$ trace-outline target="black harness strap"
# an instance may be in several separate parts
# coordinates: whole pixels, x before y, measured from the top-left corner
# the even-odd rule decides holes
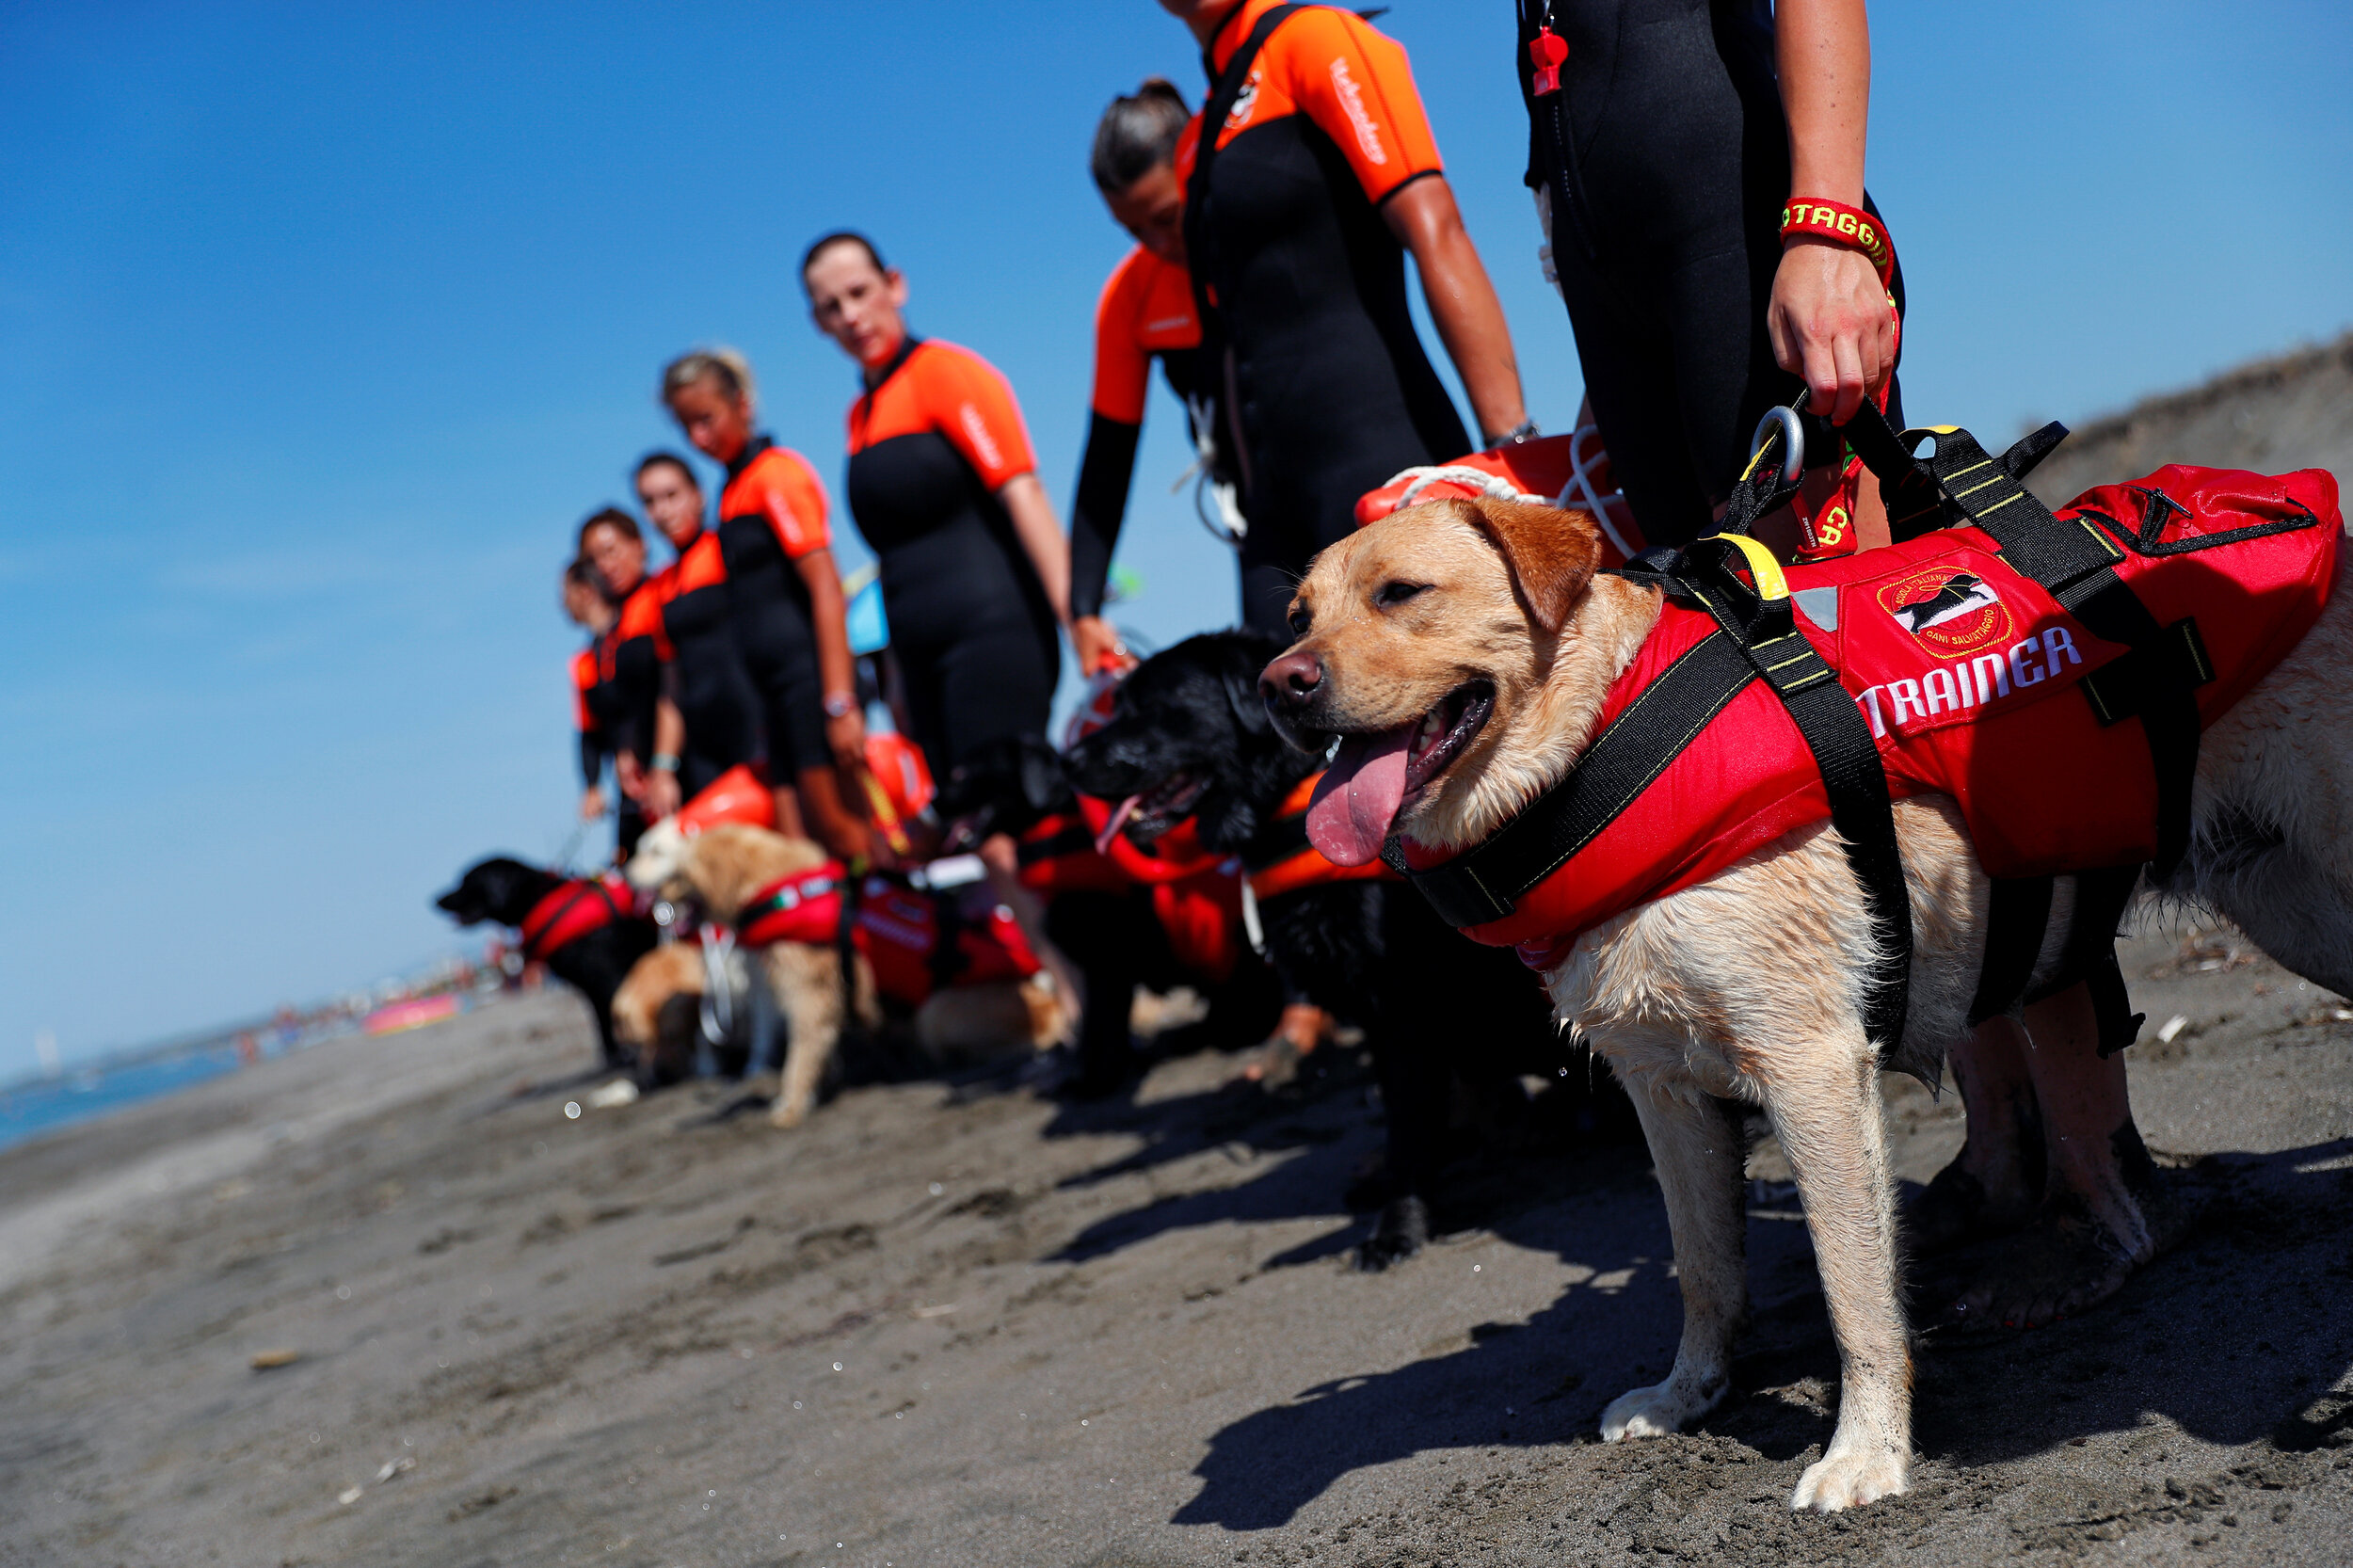
[[[2047,876],[1993,880],[1987,925],[1988,935],[1978,985],[1966,1019],[1973,1028],[1992,1017],[2006,1015],[2020,1001],[2030,981],[2048,922],[2055,878]]]
[[[1710,611],[1780,697],[1817,762],[1849,864],[1865,896],[1879,958],[1865,1005],[1865,1032],[1883,1054],[1899,1045],[1906,1017],[1913,943],[1909,891],[1894,825],[1890,793],[1878,748],[1852,697],[1797,626],[1788,598],[1765,599],[1731,572],[1731,544],[1701,540],[1686,552],[1685,590]]]
[[[1211,170],[1216,160],[1220,135],[1242,90],[1258,53],[1277,26],[1305,6],[1287,3],[1272,8],[1259,18],[1220,72],[1206,50],[1203,65],[1213,85],[1201,111],[1193,166],[1188,180],[1182,226],[1195,311],[1201,332],[1197,360],[1222,397],[1218,422],[1224,424],[1218,444],[1238,474],[1245,461],[1236,401],[1235,365],[1222,317],[1210,296],[1217,266],[1217,247],[1208,216]]]

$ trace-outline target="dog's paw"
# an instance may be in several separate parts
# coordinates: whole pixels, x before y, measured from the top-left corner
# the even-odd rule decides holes
[[[1430,1225],[1427,1206],[1421,1197],[1408,1193],[1385,1205],[1372,1235],[1359,1247],[1355,1260],[1356,1270],[1368,1272],[1381,1272],[1417,1254],[1429,1240]]]
[[[806,1102],[798,1103],[791,1101],[780,1100],[772,1111],[770,1120],[772,1126],[780,1129],[791,1129],[798,1127],[806,1120],[810,1108]]]
[[[1908,1489],[1909,1455],[1897,1449],[1865,1446],[1841,1452],[1834,1443],[1832,1452],[1804,1471],[1790,1502],[1793,1511],[1834,1512],[1903,1493]]]
[[[1673,1435],[1720,1403],[1728,1391],[1729,1384],[1719,1384],[1711,1389],[1696,1393],[1684,1390],[1673,1377],[1667,1383],[1630,1391],[1611,1402],[1603,1412],[1600,1433],[1607,1442]]]

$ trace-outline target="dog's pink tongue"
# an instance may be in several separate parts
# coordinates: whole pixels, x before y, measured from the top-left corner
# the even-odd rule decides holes
[[[1413,725],[1387,732],[1350,736],[1342,742],[1314,792],[1306,815],[1307,834],[1313,848],[1337,865],[1359,866],[1375,859],[1402,801]]]

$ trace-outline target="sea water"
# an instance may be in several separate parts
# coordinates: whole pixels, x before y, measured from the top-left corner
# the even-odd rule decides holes
[[[232,1040],[161,1057],[63,1070],[56,1078],[23,1080],[0,1089],[0,1149],[97,1117],[122,1107],[180,1090],[235,1070],[240,1057]]]

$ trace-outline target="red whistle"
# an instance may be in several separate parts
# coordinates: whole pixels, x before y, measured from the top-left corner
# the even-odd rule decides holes
[[[1560,69],[1570,54],[1569,47],[1545,25],[1529,44],[1529,51],[1533,68],[1532,91],[1538,97],[1560,91]]]

